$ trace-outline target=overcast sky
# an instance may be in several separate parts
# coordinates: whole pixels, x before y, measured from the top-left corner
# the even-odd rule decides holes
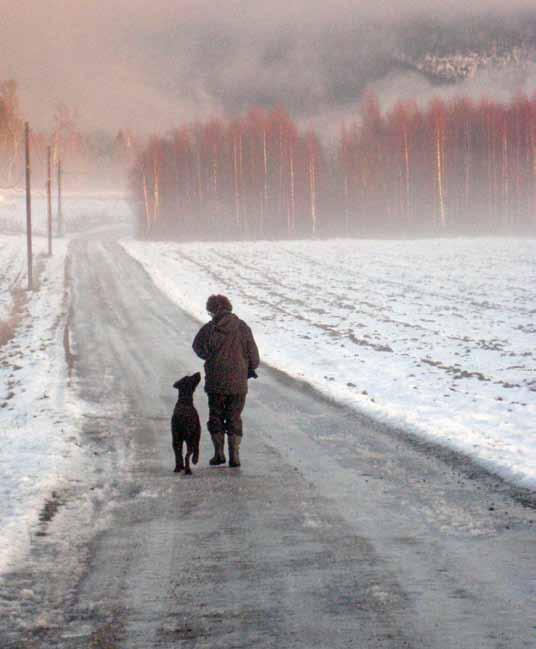
[[[111,128],[128,127],[163,130],[184,121],[204,118],[209,115],[242,112],[253,104],[285,104],[296,118],[312,119],[321,114],[341,114],[356,101],[366,80],[383,78],[385,57],[397,46],[398,33],[396,26],[414,17],[432,16],[446,20],[470,14],[501,12],[505,0],[482,0],[468,4],[467,0],[282,0],[241,2],[237,0],[95,0],[0,0],[0,79],[14,78],[18,81],[24,114],[39,128],[50,127],[55,104],[61,100],[78,111],[83,126]],[[524,9],[536,9],[534,0],[508,0],[508,12]]]

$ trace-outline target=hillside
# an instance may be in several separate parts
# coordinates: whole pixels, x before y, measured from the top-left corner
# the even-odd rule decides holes
[[[493,70],[516,69],[524,73],[531,73],[536,62],[536,13],[531,13],[509,18],[483,17],[446,22],[438,21],[417,21],[402,26],[399,31],[397,44],[393,50],[393,63],[422,73],[430,80],[439,84],[454,83],[475,77],[480,70]]]

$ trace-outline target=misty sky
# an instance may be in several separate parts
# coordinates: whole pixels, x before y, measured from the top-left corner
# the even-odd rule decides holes
[[[23,113],[38,128],[50,128],[55,104],[61,100],[77,110],[83,127],[165,129],[182,122],[218,114],[236,114],[255,104],[266,105],[285,104],[295,118],[313,120],[321,115],[342,115],[352,109],[365,85],[372,80],[381,82],[389,73],[389,55],[399,44],[401,26],[415,18],[429,17],[447,21],[467,15],[503,11],[504,0],[483,0],[471,4],[461,0],[390,0],[283,0],[241,2],[234,0],[115,0],[87,2],[77,0],[0,0],[0,79],[15,78],[19,84]],[[507,11],[535,8],[533,0],[510,0]]]

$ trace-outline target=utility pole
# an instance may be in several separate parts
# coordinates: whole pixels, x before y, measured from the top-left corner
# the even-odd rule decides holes
[[[52,170],[51,159],[51,148],[49,145],[47,148],[47,204],[48,226],[48,255],[52,257],[52,208],[51,189],[52,183],[51,174]]]
[[[58,157],[57,175],[58,195],[58,236],[63,236],[63,226],[62,203],[62,167],[61,158]]]
[[[28,290],[33,291],[32,255],[32,226],[31,203],[31,172],[30,153],[29,130],[29,123],[25,122],[25,146],[26,178],[26,208],[27,242],[28,283]]]

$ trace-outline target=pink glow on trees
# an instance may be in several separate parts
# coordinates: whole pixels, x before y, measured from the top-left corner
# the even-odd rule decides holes
[[[477,103],[463,98],[450,101],[436,99],[423,109],[412,102],[397,103],[388,114],[382,114],[377,99],[369,93],[362,103],[360,119],[341,128],[339,141],[335,151],[328,151],[315,131],[302,132],[281,106],[269,112],[257,109],[224,123],[216,121],[180,127],[169,139],[163,138],[158,166],[146,150],[139,158],[133,176],[134,190],[142,216],[145,209],[144,183],[151,203],[156,182],[160,209],[153,210],[152,237],[168,233],[178,237],[240,238],[326,236],[425,235],[450,233],[495,234],[514,231],[534,231],[536,224],[536,99],[520,96],[507,105],[484,100]]]

